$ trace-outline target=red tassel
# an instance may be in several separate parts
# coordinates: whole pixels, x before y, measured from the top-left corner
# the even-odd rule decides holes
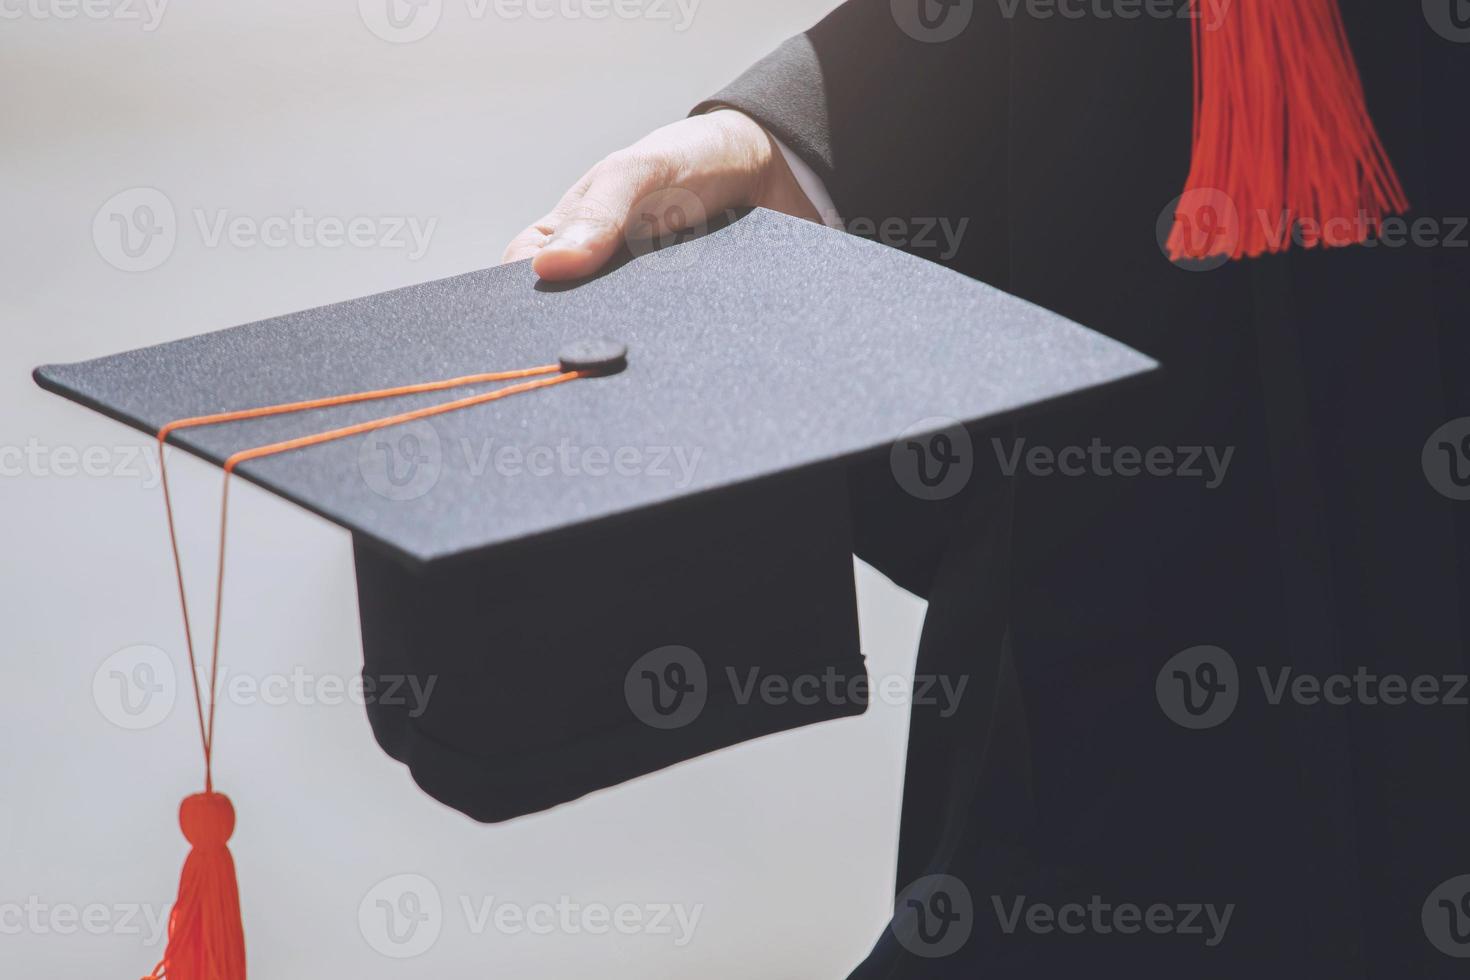
[[[1255,256],[1287,250],[1295,237],[1304,247],[1338,247],[1362,242],[1378,230],[1384,216],[1408,209],[1407,198],[1368,113],[1362,83],[1348,42],[1337,0],[1235,0],[1214,14],[1196,0],[1194,27],[1194,110],[1193,159],[1167,247],[1172,260]]]
[[[207,792],[188,796],[180,806],[180,825],[192,848],[183,866],[177,899],[170,915],[167,946],[162,960],[147,980],[246,980],[245,949],[234,863],[227,844],[235,825],[235,814],[229,799],[222,794]]]

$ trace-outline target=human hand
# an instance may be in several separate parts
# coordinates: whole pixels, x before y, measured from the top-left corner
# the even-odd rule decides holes
[[[720,109],[667,125],[597,163],[563,197],[552,211],[517,235],[505,250],[503,263],[532,258],[535,274],[548,281],[586,277],[600,269],[626,240],[646,239],[681,231],[729,208],[760,206],[816,221],[821,218],[800,187],[772,138],[752,118],[732,109]]]

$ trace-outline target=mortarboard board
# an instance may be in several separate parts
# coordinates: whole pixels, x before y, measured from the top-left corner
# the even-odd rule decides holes
[[[239,475],[350,530],[354,538],[367,687],[386,691],[392,683],[431,694],[423,700],[368,698],[374,735],[432,796],[484,822],[538,810],[737,741],[863,710],[862,699],[752,698],[747,678],[864,677],[856,624],[845,469],[935,418],[989,426],[1152,370],[1150,359],[1037,306],[896,250],[760,209],[660,250],[622,258],[601,276],[574,286],[538,282],[524,261],[91,361],[37,369],[39,384],[154,435],[178,419],[507,370],[531,369],[518,394],[238,463]],[[240,451],[503,390],[483,382],[168,431],[168,442],[218,464]]]

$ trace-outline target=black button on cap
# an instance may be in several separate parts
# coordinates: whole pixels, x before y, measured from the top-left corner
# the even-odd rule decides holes
[[[559,354],[559,360],[562,371],[579,371],[594,375],[606,375],[618,373],[625,368],[627,361],[627,346],[619,342],[606,339],[585,339],[572,342],[563,347]]]

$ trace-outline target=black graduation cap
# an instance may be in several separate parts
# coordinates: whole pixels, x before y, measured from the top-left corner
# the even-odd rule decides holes
[[[624,258],[596,279],[571,286],[540,283],[523,261],[91,361],[38,369],[39,384],[152,434],[177,418],[556,363],[590,376],[386,428],[240,463],[239,475],[352,531],[354,539],[371,724],[379,741],[431,795],[483,822],[517,817],[744,739],[864,710],[861,699],[762,698],[751,678],[864,677],[856,623],[846,465],[888,449],[923,419],[988,425],[1151,370],[1149,359],[1043,309],[899,251],[760,209],[667,248]],[[497,389],[483,384],[172,431],[169,442],[217,464],[243,450]]]

